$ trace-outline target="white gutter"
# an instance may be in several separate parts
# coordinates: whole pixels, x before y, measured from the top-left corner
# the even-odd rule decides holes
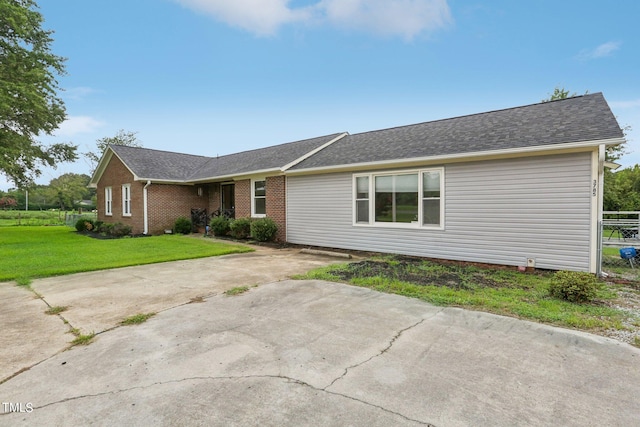
[[[148,192],[147,188],[151,185],[151,181],[149,179],[146,184],[143,188],[143,215],[144,227],[143,234],[147,235],[148,233]]]

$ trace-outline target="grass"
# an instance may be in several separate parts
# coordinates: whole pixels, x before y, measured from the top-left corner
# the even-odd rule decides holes
[[[230,296],[238,295],[243,293],[249,290],[249,287],[247,286],[242,286],[238,287],[235,287],[224,292],[225,295]]]
[[[232,253],[240,253],[252,251],[250,247],[207,239],[200,239],[179,235],[167,235],[139,238],[129,238],[106,240],[100,240],[77,234],[74,229],[67,227],[54,227],[39,226],[35,227],[6,227],[0,233],[0,281],[18,280],[30,281],[31,279],[89,271],[178,260],[217,256]]]
[[[76,337],[71,343],[73,345],[87,345],[92,342],[92,341],[96,334],[92,333],[84,335],[79,333],[75,333],[73,334],[77,336]]]
[[[65,211],[48,211],[50,210],[41,211],[29,210],[31,211],[11,210],[0,210],[0,227],[25,226],[36,226],[65,225]],[[88,217],[96,214],[88,213]],[[78,213],[76,212],[68,212],[71,213]]]
[[[380,265],[359,263],[334,265],[314,270],[303,276],[296,276],[297,279],[315,279],[344,282],[382,292],[396,294],[420,299],[438,306],[452,306],[504,315],[549,324],[594,332],[610,329],[624,329],[623,323],[629,316],[624,312],[607,306],[603,301],[616,298],[615,291],[605,287],[600,290],[594,303],[578,304],[550,297],[548,288],[552,273],[524,274],[512,270],[479,268],[474,266],[451,264],[442,264],[425,260],[402,262],[390,257],[374,260],[387,265],[382,269]]]
[[[156,313],[151,312],[153,313],[142,313],[131,316],[126,318],[122,321],[119,323],[122,325],[133,325],[140,324],[145,322],[156,314]]]
[[[17,285],[22,287],[29,288],[32,282],[32,279],[28,277],[23,276],[19,276],[15,278],[15,280]],[[0,261],[0,265],[2,263],[1,259]]]
[[[63,312],[67,310],[69,308],[66,306],[55,306],[51,307],[45,311],[45,314],[52,315],[56,315]]]

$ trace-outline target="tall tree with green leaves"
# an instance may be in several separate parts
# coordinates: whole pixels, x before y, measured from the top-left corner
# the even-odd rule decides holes
[[[102,156],[109,145],[120,145],[134,147],[143,147],[142,142],[138,140],[136,136],[138,132],[126,131],[124,129],[120,129],[114,137],[104,137],[96,141],[96,151],[86,152],[83,154],[89,162],[91,166],[91,174],[94,171]]]
[[[0,0],[0,172],[20,187],[25,187],[41,174],[41,166],[55,167],[57,163],[75,160],[77,146],[67,143],[58,143],[47,146],[37,140],[38,136],[52,133],[66,118],[64,103],[58,96],[59,85],[55,77],[65,74],[64,58],[53,54],[51,48],[53,31],[42,29],[43,18],[34,0]]]
[[[88,188],[90,177],[85,174],[66,173],[50,181],[50,186],[54,191],[57,203],[62,211],[74,206],[77,202],[90,197],[90,191]]]

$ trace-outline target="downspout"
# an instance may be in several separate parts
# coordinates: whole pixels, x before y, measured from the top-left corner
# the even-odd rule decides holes
[[[143,234],[147,235],[148,233],[148,192],[147,188],[151,185],[151,181],[149,179],[146,184],[143,188],[143,215],[144,229]]]
[[[606,146],[602,143],[593,154],[593,163],[591,191],[592,191],[591,223],[591,259],[589,271],[592,273],[601,274],[602,242],[602,233],[601,226],[603,215],[603,209],[604,165],[606,157]]]

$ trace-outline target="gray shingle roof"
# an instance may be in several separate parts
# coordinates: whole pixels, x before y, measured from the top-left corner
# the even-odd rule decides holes
[[[144,179],[175,181],[183,181],[187,180],[194,170],[203,166],[210,158],[204,156],[200,156],[170,152],[144,148],[112,145],[110,147],[137,177]]]
[[[204,179],[216,176],[222,176],[237,175],[250,172],[262,170],[271,170],[281,168],[298,159],[342,134],[339,133],[330,135],[282,144],[274,146],[227,155],[216,158],[212,158],[202,167],[190,176],[190,180],[197,180]]]
[[[602,94],[597,93],[566,99],[459,117],[345,136],[291,168],[295,170],[352,165],[366,163],[484,152],[578,142],[622,138],[623,133]],[[139,179],[191,182],[246,174],[259,171],[279,169],[304,156],[342,134],[338,133],[330,135],[217,157],[206,157],[141,148],[118,146],[110,146]]]
[[[233,175],[240,175],[261,170],[272,170],[281,168],[298,159],[342,134],[338,133],[330,135],[288,143],[217,157],[207,157],[135,147],[112,145],[111,148],[139,179],[144,179],[183,182],[189,182]]]
[[[356,134],[345,137],[295,166],[291,170],[396,160],[520,148],[623,137],[623,133],[602,94],[596,93],[566,99],[412,125]]]

